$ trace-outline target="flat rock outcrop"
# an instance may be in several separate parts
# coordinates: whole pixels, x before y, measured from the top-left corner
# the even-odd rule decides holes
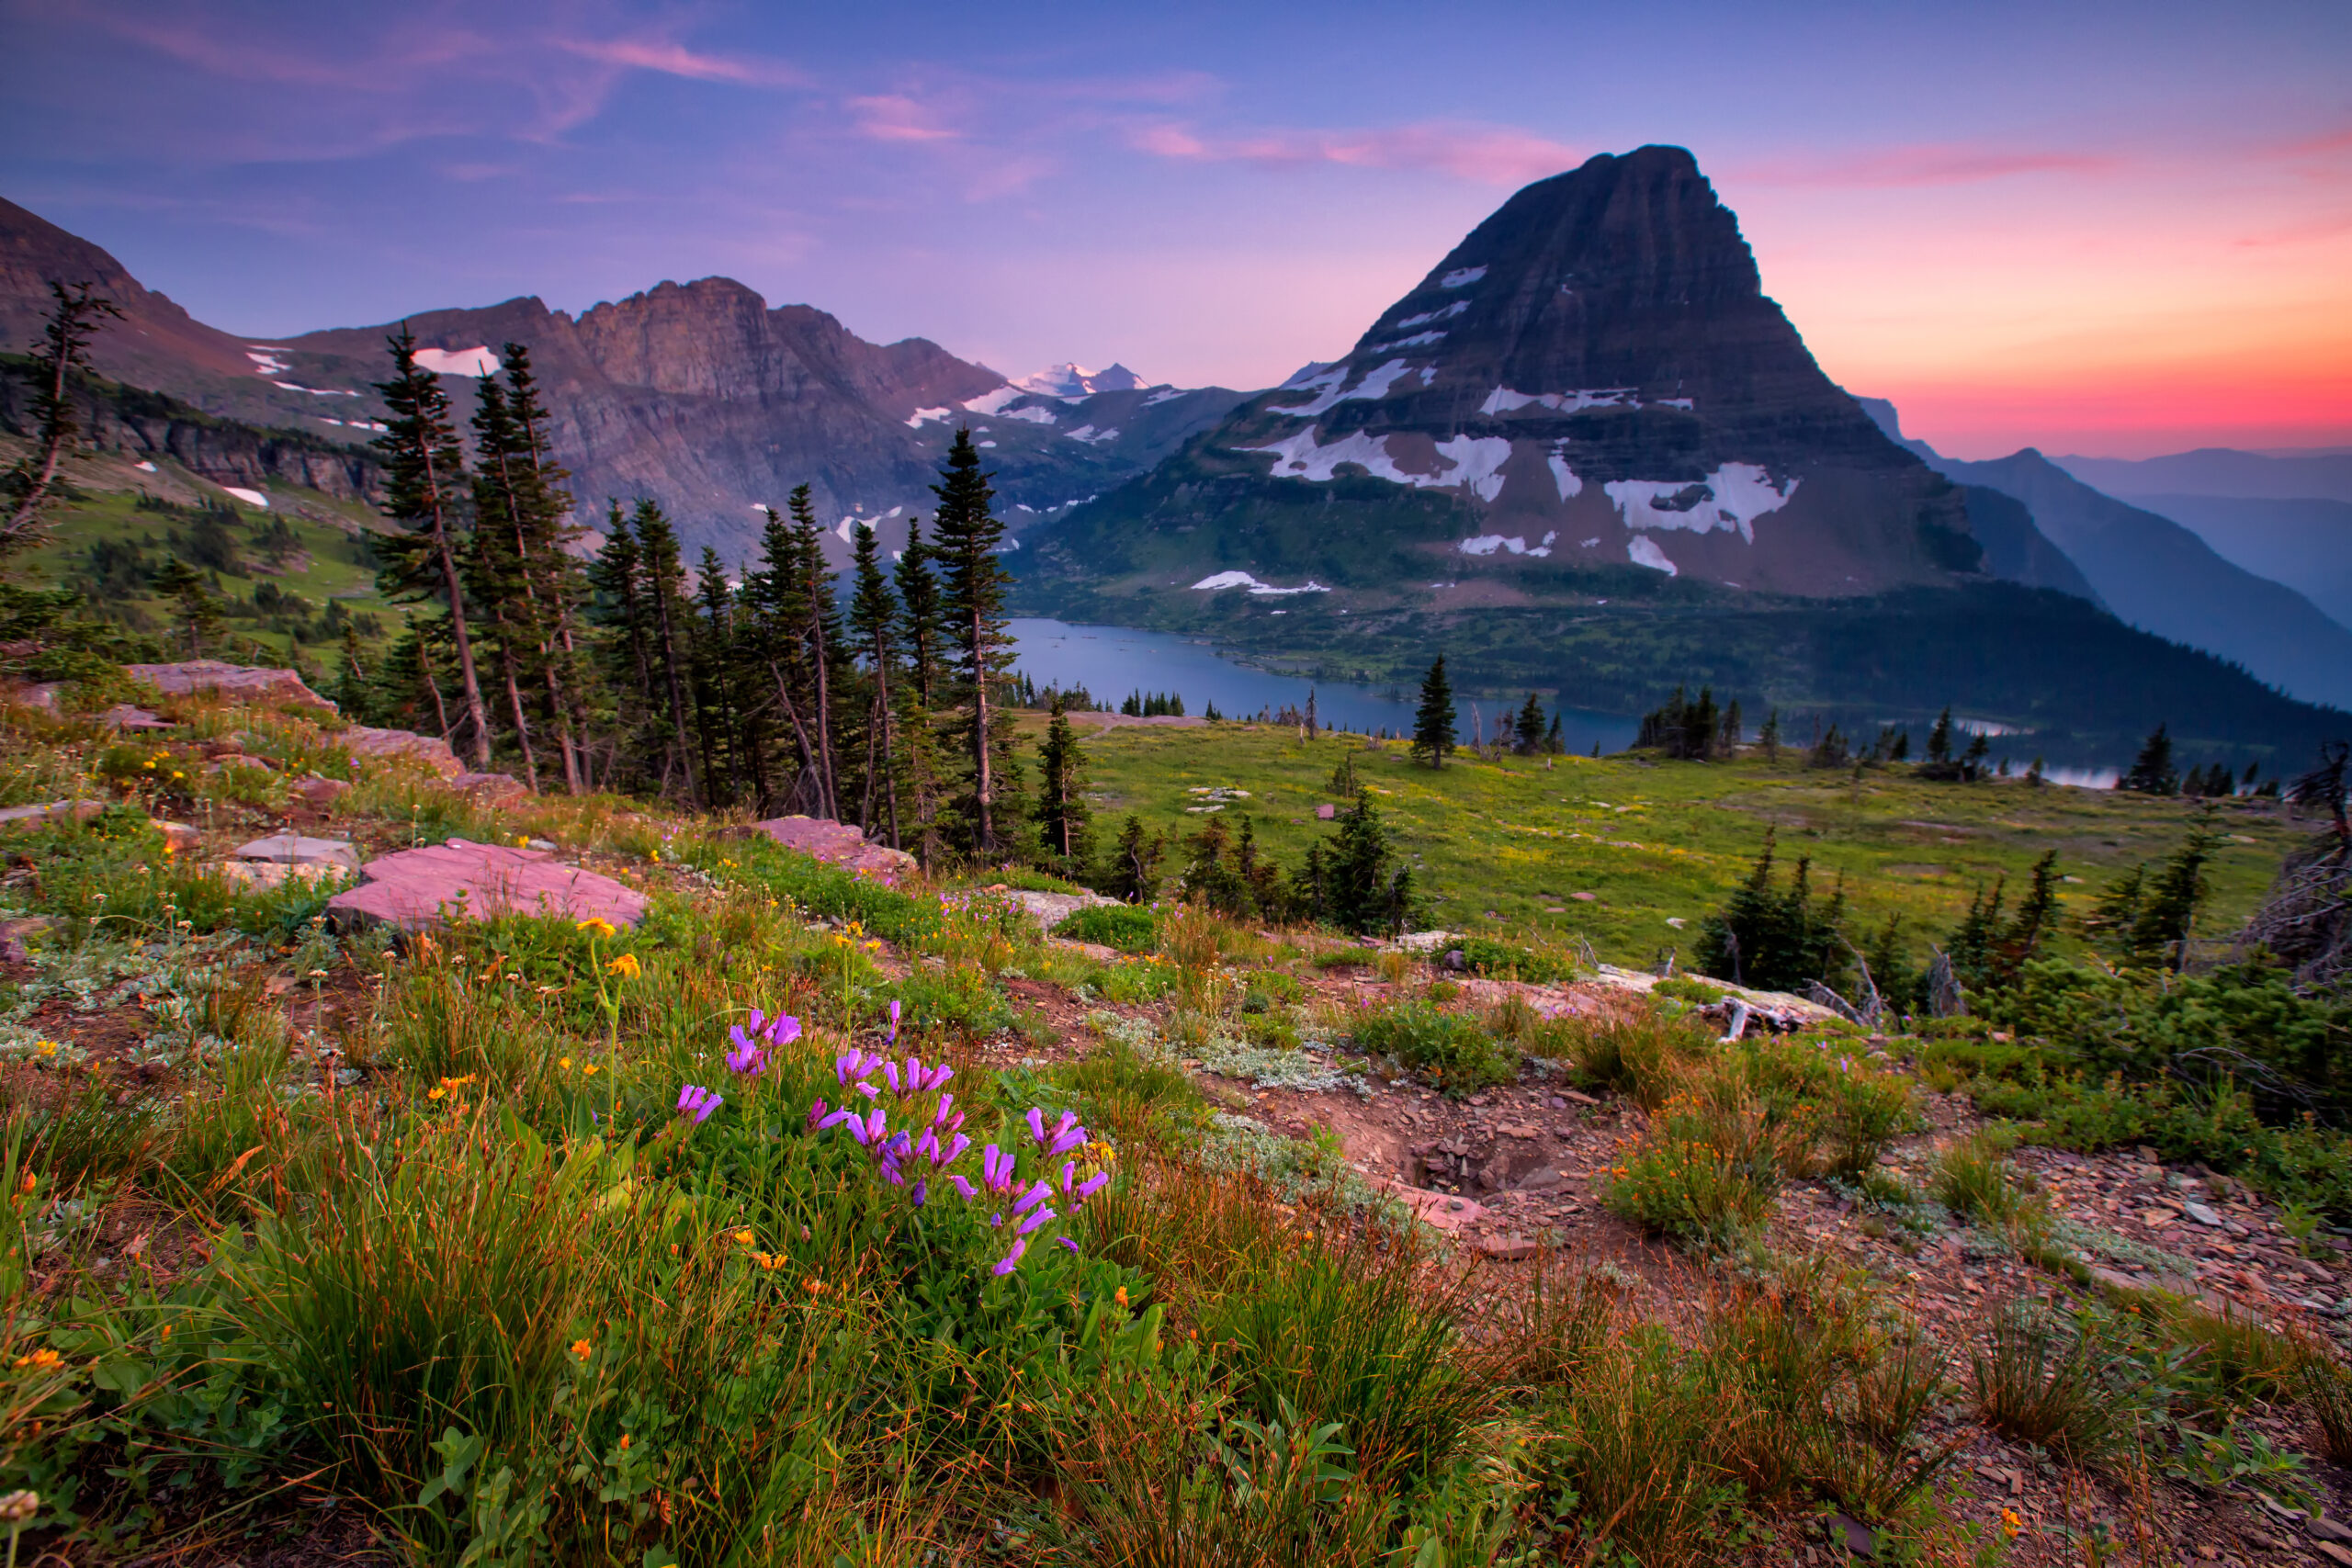
[[[446,740],[404,730],[355,725],[343,731],[336,739],[349,755],[381,760],[401,759],[420,761],[447,780],[464,774],[468,770]]]
[[[486,918],[507,913],[555,915],[578,919],[603,919],[621,926],[636,926],[648,907],[644,896],[609,877],[556,861],[548,852],[477,843],[454,838],[444,844],[400,852],[367,863],[362,885],[336,894],[328,903],[328,913],[341,930],[387,923],[413,932],[450,919]]]
[[[238,666],[209,659],[171,663],[127,665],[127,672],[167,695],[188,695],[202,693],[219,693],[254,701],[289,704],[326,713],[337,713],[336,704],[310,689],[299,675],[289,670]]]
[[[796,815],[760,821],[741,831],[746,834],[763,834],[778,843],[821,861],[891,884],[920,866],[913,855],[869,841],[854,825]]]

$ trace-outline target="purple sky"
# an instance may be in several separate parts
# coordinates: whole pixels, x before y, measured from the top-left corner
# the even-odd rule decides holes
[[[1690,146],[1741,219],[1773,293],[1841,384],[1898,400],[1912,431],[1959,455],[2352,444],[2352,7],[2341,4],[1506,6],[797,6],[87,4],[1,0],[0,193],[98,243],[205,321],[259,337],[534,293],[566,310],[714,272],[831,311],[869,339],[919,334],[1016,376],[1053,360],[1123,361],[1153,379],[1257,387],[1338,352],[1512,187],[1601,152],[1662,141]]]

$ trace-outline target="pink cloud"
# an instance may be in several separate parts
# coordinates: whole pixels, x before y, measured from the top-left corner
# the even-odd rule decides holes
[[[570,39],[558,40],[558,47],[576,55],[607,64],[701,81],[721,82],[759,86],[808,86],[811,81],[804,72],[783,62],[769,60],[741,59],[698,52],[669,39]]]
[[[1487,184],[1514,185],[1564,171],[1582,161],[1583,153],[1569,146],[1514,129],[1454,123],[1430,123],[1363,130],[1273,130],[1228,139],[1207,139],[1181,125],[1164,123],[1136,128],[1128,139],[1136,150],[1165,158],[1205,162],[1249,162],[1272,166],[1331,164],[1358,167],[1442,172]]]
[[[859,132],[872,139],[884,141],[925,142],[957,140],[960,132],[935,124],[930,112],[911,99],[899,94],[851,98],[846,105],[856,118]]]
[[[1875,152],[1816,159],[1787,159],[1747,165],[1732,172],[1747,183],[1813,186],[1929,186],[1973,183],[2037,174],[2102,174],[2120,166],[2120,160],[2106,155],[2060,151],[2035,151],[1942,143],[1908,145]]]

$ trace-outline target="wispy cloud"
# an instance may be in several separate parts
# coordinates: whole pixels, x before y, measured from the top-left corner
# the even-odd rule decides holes
[[[1321,164],[1369,168],[1434,171],[1492,185],[1519,184],[1571,168],[1585,156],[1578,149],[1512,128],[1450,122],[1430,122],[1383,128],[1340,130],[1274,130],[1227,136],[1202,133],[1183,123],[1163,122],[1136,127],[1130,134],[1129,143],[1139,151],[1170,160],[1199,162],[1241,162],[1278,167]]]
[[[939,123],[938,111],[901,94],[853,97],[846,104],[860,133],[876,141],[904,142],[928,142],[961,140],[961,131]]]
[[[2033,150],[1957,143],[1911,144],[1851,154],[1770,160],[1734,167],[1727,172],[1747,184],[1803,186],[1894,187],[1961,185],[2036,175],[2101,175],[2121,168],[2123,160],[2105,154],[2063,150]]]
[[[556,39],[556,46],[567,52],[609,65],[695,80],[758,86],[804,88],[813,85],[809,74],[786,62],[767,59],[728,56],[695,51],[671,38],[593,39],[573,37]]]

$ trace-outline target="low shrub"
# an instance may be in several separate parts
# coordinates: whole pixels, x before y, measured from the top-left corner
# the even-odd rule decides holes
[[[1159,911],[1148,907],[1123,905],[1099,905],[1076,909],[1054,927],[1052,934],[1065,939],[1094,943],[1129,953],[1147,953],[1156,951],[1159,941]]]
[[[1973,1222],[2006,1224],[2018,1218],[2026,1201],[2011,1181],[2006,1156],[1991,1140],[1980,1134],[1951,1144],[1939,1156],[1932,1180],[1932,1196],[1953,1214]]]
[[[1626,1094],[1647,1110],[1655,1110],[1667,1097],[1677,1074],[1684,1065],[1705,1058],[1714,1048],[1714,1032],[1686,1021],[1677,1021],[1657,1010],[1645,1009],[1590,1021],[1560,1021],[1563,1028],[1582,1033],[1582,1046],[1574,1053],[1576,1077],[1587,1086]]]
[[[1355,1021],[1351,1032],[1355,1047],[1369,1053],[1387,1055],[1451,1092],[1464,1093],[1513,1079],[1520,1066],[1516,1051],[1494,1039],[1473,1020],[1449,1012],[1424,1000],[1412,999],[1369,1010]]]
[[[1519,945],[1470,935],[1450,942],[1432,955],[1441,965],[1485,976],[1541,984],[1576,978],[1574,964]]]

